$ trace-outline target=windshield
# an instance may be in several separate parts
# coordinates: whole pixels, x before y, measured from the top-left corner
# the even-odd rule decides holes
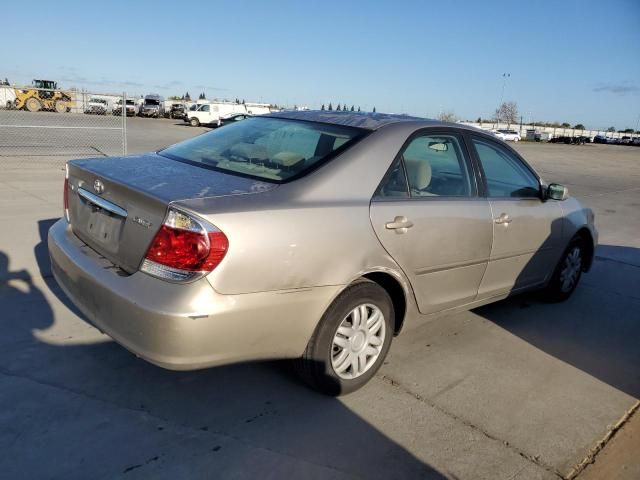
[[[135,105],[135,104],[133,100],[126,100],[126,104],[129,105]]]
[[[261,117],[244,120],[169,147],[158,153],[174,159],[198,164],[227,172],[280,183],[303,175],[330,159],[335,154],[343,151],[365,135],[367,131],[357,128],[301,121]]]
[[[151,99],[145,99],[144,101],[145,105],[150,105],[157,106],[160,104],[159,100]]]
[[[91,100],[90,98],[90,103],[98,103],[105,104],[107,103],[106,100],[102,99],[92,98]]]

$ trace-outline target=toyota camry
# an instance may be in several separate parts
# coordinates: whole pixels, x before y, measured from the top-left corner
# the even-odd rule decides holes
[[[64,186],[64,216],[50,229],[48,243],[54,277],[88,321],[139,357],[170,370],[200,369],[234,362],[268,359],[294,359],[302,378],[311,386],[330,395],[348,393],[364,385],[376,373],[404,324],[493,302],[524,291],[538,289],[552,302],[567,299],[591,265],[597,240],[593,212],[569,196],[565,186],[544,182],[517,152],[490,133],[461,125],[397,115],[310,111],[275,113],[247,119],[145,155],[68,161]]]

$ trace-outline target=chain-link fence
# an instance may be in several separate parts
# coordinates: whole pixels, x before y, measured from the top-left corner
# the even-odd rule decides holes
[[[136,106],[133,100],[127,98],[126,93],[116,94],[95,93],[84,91],[69,91],[53,88],[25,87],[14,87],[3,85],[0,89],[0,168],[4,167],[2,157],[14,159],[10,164],[24,167],[34,163],[41,163],[46,160],[53,164],[58,164],[69,158],[121,155],[127,152],[126,117],[136,113]],[[122,115],[122,106],[124,102],[127,115]]]

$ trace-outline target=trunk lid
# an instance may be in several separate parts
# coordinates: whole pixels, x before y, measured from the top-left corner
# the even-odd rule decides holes
[[[150,243],[164,220],[168,205],[174,201],[223,196],[251,194],[270,190],[277,185],[227,174],[170,159],[157,154],[146,154],[138,156],[75,160],[68,162],[69,174],[69,219],[74,233],[96,251],[128,273],[136,272]]]

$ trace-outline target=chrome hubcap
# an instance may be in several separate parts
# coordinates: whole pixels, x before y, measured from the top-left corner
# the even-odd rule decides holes
[[[570,291],[575,285],[578,279],[581,269],[581,253],[579,247],[574,247],[567,255],[565,258],[563,268],[560,274],[561,289],[564,293]]]
[[[372,304],[363,304],[354,308],[343,320],[337,330],[332,343],[331,363],[333,369],[338,376],[344,379],[354,379],[366,372],[376,361],[380,355],[385,338],[386,330],[385,319],[380,309]]]

